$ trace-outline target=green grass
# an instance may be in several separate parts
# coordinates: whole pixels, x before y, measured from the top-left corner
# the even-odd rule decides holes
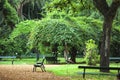
[[[116,80],[116,76],[115,75],[117,74],[117,70],[115,71],[111,71],[109,75],[103,74],[105,75],[99,75],[102,74],[98,71],[100,70],[88,69],[86,70],[87,74],[86,75],[86,79],[81,78],[83,77],[82,75],[83,69],[78,69],[78,66],[81,65],[86,65],[84,64],[58,64],[58,66],[48,67],[45,69],[49,72],[53,72],[52,73],[58,76],[69,77],[72,79],[70,80]],[[33,65],[35,62],[36,64],[36,59],[34,58],[22,58],[24,59],[19,60],[21,59],[15,59],[14,64],[15,65],[24,65],[22,64]],[[11,63],[11,59],[8,59],[4,61],[0,61],[0,65],[10,65]],[[114,66],[120,67],[119,64],[120,66],[120,63],[116,64],[117,63],[110,63],[110,66]],[[64,58],[59,58],[59,59],[61,63],[65,63],[65,62]],[[81,58],[77,58],[77,62],[81,62],[84,60]],[[45,63],[45,65],[49,65],[47,64]],[[41,59],[40,60],[41,62]]]
[[[48,68],[47,67],[47,71],[52,72],[56,75],[59,76],[66,76],[71,78],[71,80],[84,80],[82,75],[83,69],[78,69],[78,64],[66,64],[67,65],[61,65],[54,67],[50,68],[52,67]],[[116,71],[112,71],[108,74],[109,73],[100,73],[99,70],[89,69],[87,69],[86,72],[87,72],[86,76],[86,80],[115,80],[116,78],[115,72],[116,73],[118,72]],[[84,64],[79,64],[80,65],[86,65]]]
[[[20,59],[13,59],[15,60],[14,63],[15,64],[32,64],[36,63],[36,58],[24,58]],[[3,61],[0,61],[0,64],[6,64],[4,65],[11,64],[12,59],[3,59]],[[60,63],[66,63],[64,58],[59,57],[58,60],[60,60]],[[78,62],[82,62],[83,60],[83,58],[77,58],[76,61]],[[41,57],[39,61],[43,60],[42,59]],[[46,60],[45,63],[46,65]]]

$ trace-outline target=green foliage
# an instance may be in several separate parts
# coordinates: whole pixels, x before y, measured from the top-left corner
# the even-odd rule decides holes
[[[49,47],[49,44],[56,44],[56,43],[62,46],[63,46],[65,42],[70,45],[77,45],[77,43],[81,42],[79,41],[80,39],[78,37],[79,34],[76,33],[78,32],[77,29],[73,27],[72,26],[68,21],[61,19],[42,19],[39,26],[34,28],[33,31],[31,33],[30,40],[28,41],[34,41],[32,42],[34,46],[37,46],[41,44],[42,43],[44,45],[48,45]],[[76,41],[76,43],[73,42]],[[76,30],[77,32],[75,32]]]
[[[47,12],[45,16],[46,18],[55,19],[67,19],[65,18],[72,16],[70,14],[66,14],[66,12],[64,11],[59,11],[55,10],[51,12]]]
[[[27,54],[28,51],[26,50],[28,50],[27,45],[28,38],[26,33],[26,35],[24,34],[19,36],[18,36],[13,40],[15,41],[11,40],[11,42],[13,47],[14,47],[12,51],[15,55],[16,52],[18,57],[19,55],[19,58],[22,54],[23,55]]]
[[[97,19],[95,19],[91,17],[82,16],[80,17],[72,17],[72,18],[70,22],[74,24],[72,25],[75,25],[79,27],[79,29],[80,39],[81,37],[84,45],[85,41],[89,40],[90,39],[94,39],[97,43],[98,45],[101,35],[102,29],[101,25],[102,27],[102,21]]]
[[[68,16],[65,11],[60,12],[56,10],[52,11],[54,12],[47,13],[46,17],[41,20],[40,21],[39,26],[35,27],[32,30],[30,34],[29,40],[28,43],[30,48],[31,48],[36,46],[41,47],[43,44],[45,48],[45,46],[50,46],[56,44],[60,45],[58,46],[58,50],[63,50],[64,43],[67,43],[69,47],[75,46],[79,49],[78,50],[82,51],[83,50],[85,41],[92,38],[98,43],[99,41],[101,29],[102,21],[101,21],[97,19],[95,19],[91,17],[87,17],[83,16],[79,17],[74,17],[68,14]],[[42,50],[44,50],[43,47]],[[83,47],[80,47],[81,46]]]
[[[116,57],[120,55],[120,36],[119,38],[120,34],[120,26],[118,25],[118,21],[116,26],[114,23],[114,26],[112,30],[111,44],[111,50],[110,48],[111,56],[115,56]]]
[[[87,41],[86,44],[85,58],[87,64],[90,65],[96,65],[97,61],[98,63],[99,58],[98,54],[98,50],[97,47],[98,49],[97,45],[96,45],[94,40],[91,39]]]
[[[85,14],[83,15],[89,15],[92,13],[89,12],[91,8],[92,10],[94,6],[93,7],[92,0],[86,1],[88,0],[84,1],[80,0],[82,1],[79,0],[51,0],[50,2],[46,3],[45,7],[46,11],[47,12],[51,12],[55,10],[60,11],[64,11],[68,14],[70,14],[75,16],[81,14],[82,12]],[[84,11],[85,11],[84,13],[83,11]]]
[[[3,7],[4,5],[3,9],[4,11],[3,12],[6,19],[6,21],[10,26],[14,26],[17,22],[18,24],[18,16],[16,11],[8,2],[8,0],[5,0],[4,3]]]
[[[8,2],[8,0],[1,0],[0,4],[3,4],[1,5],[0,6],[1,7],[0,10],[1,17],[0,26],[0,55],[14,55],[13,48],[14,48],[13,44],[9,41],[8,36],[12,30],[10,29],[13,29],[14,25],[18,22],[18,18],[17,13],[15,9],[15,8],[12,7]]]
[[[0,4],[3,4],[1,5],[0,6],[1,6],[0,13],[1,17],[0,15],[0,38],[1,38],[4,39],[2,38],[7,39],[12,30],[17,22],[18,22],[18,18],[17,13],[15,9],[15,8],[12,7],[8,2],[8,0],[1,0]]]
[[[0,48],[1,46],[0,51],[0,55],[5,55],[3,56],[8,55],[14,55],[13,50],[14,47],[12,43],[6,38],[5,39],[1,39],[0,42]]]
[[[79,17],[74,17],[70,15],[67,15],[63,10],[62,12],[56,11],[52,11],[54,12],[47,13],[46,17],[41,20],[29,20],[23,21],[18,24],[16,24],[16,28],[15,28],[10,36],[11,39],[15,39],[19,37],[17,36],[24,35],[27,37],[29,37],[28,43],[27,44],[28,48],[32,49],[32,48],[36,47],[43,53],[48,53],[52,52],[51,50],[51,46],[55,44],[58,44],[58,50],[62,51],[64,46],[64,43],[67,43],[69,47],[76,46],[81,52],[84,48],[84,45],[85,41],[91,38],[95,39],[98,43],[99,42],[99,38],[100,34],[99,35],[101,29],[100,27],[102,23],[100,20],[92,18],[93,17],[87,17],[83,16]],[[83,47],[80,47],[81,46]]]
[[[13,31],[10,35],[10,40],[12,43],[14,47],[13,52],[16,53],[17,52],[19,56],[24,55],[22,54],[26,54],[31,51],[27,49],[30,47],[27,46],[28,40],[29,35],[33,28],[37,26],[38,26],[39,21],[31,20],[25,20],[27,21],[23,21],[18,24],[16,24],[16,29],[15,27]]]
[[[18,52],[23,53],[24,49],[25,51],[28,46],[31,50],[34,47],[39,47],[39,50],[43,51],[51,51],[51,46],[52,46],[57,43],[59,46],[58,45],[58,50],[60,51],[64,50],[63,45],[66,41],[69,47],[75,46],[82,52],[85,46],[85,41],[92,39],[99,45],[100,39],[101,37],[103,16],[101,16],[97,10],[95,8],[92,3],[93,3],[92,0],[26,0],[0,0],[0,39],[1,37],[0,43],[0,47],[7,47],[8,45],[13,43],[15,48],[12,52]],[[119,36],[120,31],[119,24],[119,13],[118,11],[116,18],[116,22],[113,26],[118,26],[113,28],[112,37],[111,42],[112,40],[111,47],[111,52],[114,53],[119,53],[119,45],[120,41]],[[23,21],[17,24],[16,23],[19,21],[18,16],[17,10],[18,10],[21,4],[23,5],[22,11],[23,15],[27,18],[32,19],[33,17],[35,18],[39,18],[38,15],[39,13],[41,18],[42,14],[45,16],[42,20],[29,20]],[[2,53],[8,50],[8,53],[9,52],[13,50],[10,48],[13,46],[9,47],[10,51],[6,48],[4,50],[0,49]],[[10,34],[11,31],[10,27],[8,26],[14,27],[15,23],[16,25],[16,27],[11,34]],[[11,41],[7,41],[8,35],[9,33],[10,35],[10,40],[11,39],[12,39],[12,43]],[[109,5],[111,5],[112,0],[106,0]],[[22,1],[24,1],[23,4],[22,3]],[[29,42],[28,40],[29,37]],[[26,45],[27,42],[27,47]]]
[[[33,28],[37,26],[38,26],[39,21],[31,20],[25,20],[27,21],[23,21],[18,24],[16,24],[16,29],[15,27],[12,33],[11,32],[10,38],[13,39],[16,37],[21,35],[30,33]]]

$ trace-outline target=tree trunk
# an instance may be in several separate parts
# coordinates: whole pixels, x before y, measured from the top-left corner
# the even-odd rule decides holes
[[[64,50],[64,57],[66,62],[68,63],[69,57],[69,53],[67,43],[65,43]]]
[[[23,21],[23,14],[22,10],[23,8],[23,4],[21,2],[20,5],[18,5],[17,9],[18,15]]]
[[[74,63],[76,63],[76,53],[71,53],[71,61]]]
[[[103,29],[103,33],[101,46],[100,51],[100,66],[109,67],[109,62],[110,48],[110,36],[112,25],[113,19],[108,17],[105,17],[104,20]],[[109,70],[104,70],[102,69],[99,71],[104,72],[109,72]]]
[[[23,6],[27,3],[31,1],[29,0],[22,0],[18,6],[17,9],[18,15],[23,21],[24,19],[23,10]]]
[[[77,51],[75,47],[72,47],[71,52],[71,61],[75,63],[76,63],[76,57]]]
[[[103,35],[102,40],[100,51],[100,66],[110,67],[109,66],[109,62],[110,48],[110,35],[112,26],[113,20],[116,14],[118,7],[119,9],[120,4],[120,0],[112,0],[112,3],[109,5],[108,6],[107,0],[93,0],[93,2],[95,6],[104,17],[103,31]],[[104,72],[109,72],[109,70],[102,70],[102,69],[99,71]]]

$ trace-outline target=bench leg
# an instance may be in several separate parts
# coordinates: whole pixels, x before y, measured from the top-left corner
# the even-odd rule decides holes
[[[12,66],[14,62],[14,61],[13,59],[12,62]]]
[[[43,73],[44,71],[43,66],[40,66],[41,69]]]
[[[44,72],[45,71],[43,67],[41,67],[42,72]]]
[[[45,67],[43,64],[41,67],[42,72],[46,72]]]
[[[44,72],[46,72],[44,64],[43,66]]]
[[[44,67],[44,72],[46,72],[45,68]]]
[[[33,67],[33,72],[36,71],[36,67]]]
[[[85,78],[85,69],[84,67],[83,78]]]
[[[33,73],[34,71],[34,66],[33,68]]]

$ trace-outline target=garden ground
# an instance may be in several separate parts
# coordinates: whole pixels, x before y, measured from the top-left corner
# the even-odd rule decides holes
[[[26,59],[20,59],[22,60],[16,59],[15,60],[14,65],[11,65],[11,59],[6,59],[2,61],[0,61],[0,80],[85,80],[81,77],[83,77],[81,73],[83,72],[83,69],[78,69],[78,68],[79,65],[83,66],[81,65],[87,65],[83,63],[77,64],[62,64],[64,60],[65,59],[60,59],[61,63],[60,61],[61,64],[49,64],[45,63],[45,65],[47,72],[41,72],[41,70],[39,69],[37,69],[37,72],[32,72],[34,62],[35,63],[36,63],[36,59],[34,58],[26,58],[28,59],[24,58]],[[99,70],[88,69],[87,72],[90,73],[94,74],[95,72],[95,75],[87,74],[86,76],[86,80],[116,80],[116,77],[117,71],[110,71],[110,74],[113,74],[111,75],[99,75]],[[120,67],[120,63],[110,63],[111,68],[113,65],[113,67],[117,66],[115,67]],[[81,58],[77,59],[77,61],[80,62],[84,59]],[[100,64],[96,65],[99,66],[99,65]]]
[[[62,77],[56,76],[52,73],[48,72],[41,72],[41,70],[39,69],[37,69],[37,72],[32,72],[33,65],[0,65],[0,80],[70,80],[70,78],[68,77]],[[58,66],[56,65],[51,65],[53,66],[49,65],[46,65],[46,69],[47,67]]]

